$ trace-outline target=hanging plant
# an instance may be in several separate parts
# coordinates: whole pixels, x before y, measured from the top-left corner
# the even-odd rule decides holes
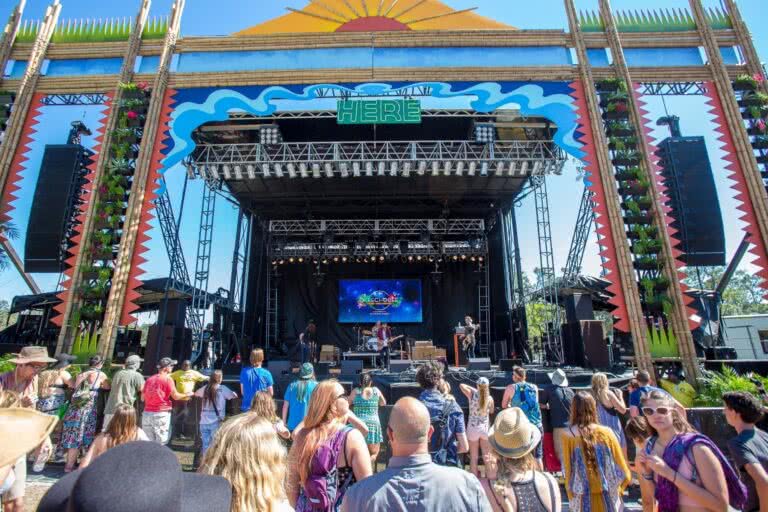
[[[627,89],[626,85],[624,81],[618,78],[609,78],[598,81],[596,84],[596,89],[601,92],[605,92],[626,91]]]
[[[607,132],[609,136],[619,137],[623,137],[630,136],[634,134],[634,130],[632,126],[627,122],[617,121],[612,121],[607,124]]]
[[[651,237],[652,238],[657,236],[658,232],[657,228],[655,226],[637,225],[633,225],[627,233],[628,238],[633,240]]]
[[[646,255],[659,254],[661,251],[661,242],[654,239],[636,240],[632,245],[633,253],[640,255]]]
[[[619,166],[637,166],[640,162],[640,157],[636,150],[623,150],[621,151],[616,151],[613,156],[612,161],[613,164]]]
[[[627,167],[618,171],[615,176],[617,180],[622,181],[630,181],[639,179],[643,177],[643,173],[640,167],[634,166],[636,167]]]
[[[746,74],[742,74],[737,77],[733,83],[734,90],[739,91],[753,91],[757,89],[758,85],[758,75],[752,76]],[[761,74],[759,78],[762,78]]]
[[[768,105],[754,105],[746,108],[742,113],[742,117],[747,120],[764,120],[764,116],[768,113]]]
[[[80,308],[79,313],[81,318],[87,320],[99,320],[103,317],[104,313],[104,309],[103,305],[99,304],[83,304]]]
[[[739,101],[739,105],[743,107],[746,106],[754,106],[752,105],[760,106],[768,104],[768,95],[764,93],[760,92],[747,92]]]
[[[658,259],[654,256],[650,255],[643,255],[634,260],[634,267],[638,270],[660,270],[663,266],[663,261]]]
[[[99,273],[102,267],[89,264],[81,266],[81,275],[82,279],[87,281],[90,280],[94,280],[99,278]]]

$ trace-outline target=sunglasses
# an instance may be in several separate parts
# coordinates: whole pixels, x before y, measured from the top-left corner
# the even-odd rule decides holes
[[[342,398],[346,400],[348,399],[349,395],[345,393],[343,393],[336,397],[337,400]]]
[[[652,407],[642,407],[642,411],[645,416],[651,416],[658,413],[660,415],[666,415],[670,413],[671,409],[666,407],[650,408]]]

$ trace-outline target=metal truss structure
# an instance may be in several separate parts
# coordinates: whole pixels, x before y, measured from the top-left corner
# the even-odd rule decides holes
[[[352,259],[385,261],[389,259],[399,258],[414,259],[428,259],[432,261],[443,258],[449,258],[455,261],[471,259],[479,256],[481,260],[488,252],[488,244],[484,238],[471,242],[458,241],[428,242],[408,242],[406,250],[399,243],[375,242],[367,243],[349,242],[328,244],[308,242],[308,241],[285,243],[273,240],[268,247],[268,254],[275,261],[303,263],[311,258],[316,260],[332,258],[334,262],[340,261],[345,262]]]
[[[480,355],[488,358],[490,349],[490,333],[491,329],[490,310],[490,291],[489,266],[485,263],[479,271],[482,275],[478,283],[478,323],[480,327],[477,341]]]
[[[194,285],[192,299],[192,315],[199,318],[194,321],[204,324],[206,311],[209,305],[209,295],[207,291],[210,271],[213,231],[215,215],[216,199],[217,195],[212,187],[204,186],[200,212],[200,220],[198,238],[198,246],[194,278]],[[202,329],[199,336],[195,337],[193,332],[193,355],[192,360],[196,359],[202,349]]]
[[[308,236],[330,234],[335,236],[386,235],[420,235],[425,232],[445,236],[455,235],[460,236],[475,235],[482,236],[485,231],[485,221],[481,219],[324,219],[320,220],[273,220],[269,222],[269,233],[273,235],[298,236]]]
[[[645,82],[641,84],[640,94],[645,95],[670,96],[693,95],[706,95],[706,88],[704,82]]]
[[[568,281],[580,274],[584,255],[592,226],[595,220],[593,193],[585,186],[582,196],[573,235],[570,246],[567,260],[563,274],[563,280]]]
[[[266,288],[267,290],[265,323],[266,331],[265,347],[274,347],[278,345],[280,332],[279,315],[279,286],[280,274],[276,267],[271,267],[267,272],[267,279]]]
[[[369,97],[373,98],[386,97],[397,97],[401,98],[422,97],[430,97],[433,93],[432,87],[421,85],[415,85],[395,89],[372,92],[354,91],[342,89],[335,87],[320,87],[315,89],[317,98],[337,98],[341,99],[356,98],[364,98]]]
[[[311,142],[264,145],[259,143],[245,144],[201,144],[187,163],[203,178],[232,180],[257,179],[273,177],[308,178],[386,175],[408,177],[412,172],[418,175],[517,176],[522,177],[531,175],[560,174],[566,159],[563,151],[553,141],[507,141],[485,144],[463,141],[367,142]]]
[[[93,93],[91,94],[51,94],[43,96],[40,103],[45,106],[62,106],[85,105],[102,105],[107,103],[107,95],[102,93]]]
[[[267,120],[286,119],[337,119],[337,112],[334,110],[319,110],[317,111],[281,111],[265,116],[258,116],[245,112],[233,112],[229,113],[229,120],[253,120],[262,123]],[[528,119],[515,109],[508,109],[497,111],[492,114],[463,109],[431,109],[421,111],[422,118],[431,117],[464,117],[488,119],[489,118],[498,118],[502,113],[505,115],[512,115],[522,121]],[[216,126],[209,127],[203,127],[203,131],[215,131]]]

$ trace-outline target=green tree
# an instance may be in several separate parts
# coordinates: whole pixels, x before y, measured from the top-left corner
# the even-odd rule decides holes
[[[731,315],[762,314],[768,313],[768,304],[763,297],[765,290],[760,286],[761,278],[744,270],[737,270],[723,292],[722,303],[722,315]],[[685,282],[689,287],[709,290],[714,290],[721,280],[725,270],[721,265],[712,267],[702,267],[690,270]]]
[[[19,234],[18,230],[13,223],[5,222],[0,222],[0,239],[12,240],[18,238]],[[10,259],[3,244],[0,244],[0,271],[4,270],[8,267]]]

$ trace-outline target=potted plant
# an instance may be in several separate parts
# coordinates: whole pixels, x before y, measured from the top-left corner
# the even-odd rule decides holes
[[[632,244],[632,248],[634,253],[640,255],[644,255],[659,254],[661,251],[661,244],[658,240],[654,239],[641,239],[636,241]]]
[[[85,320],[93,321],[102,319],[104,312],[104,307],[99,303],[95,304],[87,303],[80,306],[80,317]]]
[[[650,255],[642,255],[635,259],[633,266],[638,270],[660,270],[663,266],[663,261],[658,259],[654,256]]]
[[[742,107],[755,105],[759,106],[768,104],[768,95],[761,92],[749,92],[744,94],[738,104]]]
[[[126,126],[134,128],[139,128],[143,127],[144,121],[144,116],[133,110],[128,110],[125,114]]]
[[[624,220],[626,224],[631,225],[648,225],[652,223],[653,216],[649,213],[643,213],[635,214],[629,213],[624,216]]]
[[[623,150],[621,151],[616,151],[613,156],[612,163],[617,166],[634,166],[638,165],[640,161],[640,157],[638,153],[634,150]]]
[[[600,92],[607,92],[626,91],[626,85],[622,79],[616,78],[609,78],[601,80],[596,83],[596,89]]]
[[[137,142],[137,135],[135,130],[131,128],[125,127],[117,127],[113,132],[113,136],[118,143],[125,143],[132,144]]]
[[[99,271],[98,272],[98,281],[102,283],[105,283],[109,281],[112,277],[112,269],[108,267],[100,267]]]
[[[616,179],[620,181],[629,181],[639,179],[643,176],[641,167],[634,166],[636,167],[628,167],[618,170],[615,175]]]
[[[130,163],[127,159],[121,158],[112,158],[109,162],[107,167],[109,172],[117,174],[123,176],[132,176],[134,171]]]
[[[764,105],[753,105],[745,108],[742,112],[742,118],[746,120],[764,120],[764,116],[768,113],[768,106]]]
[[[626,103],[610,103],[606,110],[603,114],[603,118],[607,120],[625,119],[629,119],[629,111]]]
[[[91,264],[86,264],[81,267],[81,276],[83,280],[87,281],[97,279],[99,276],[100,267],[95,266]]]
[[[615,120],[607,123],[606,128],[607,134],[610,136],[619,137],[623,137],[630,136],[634,134],[634,130],[632,126],[626,121],[621,121]]]
[[[736,91],[753,91],[757,89],[759,81],[762,81],[762,75],[759,76],[760,80],[758,80],[758,76],[751,76],[746,74],[742,74],[735,79],[733,83],[733,89]]]
[[[645,225],[633,225],[627,233],[628,239],[634,240],[641,239],[645,237],[653,237],[657,236],[657,229],[655,226]]]

